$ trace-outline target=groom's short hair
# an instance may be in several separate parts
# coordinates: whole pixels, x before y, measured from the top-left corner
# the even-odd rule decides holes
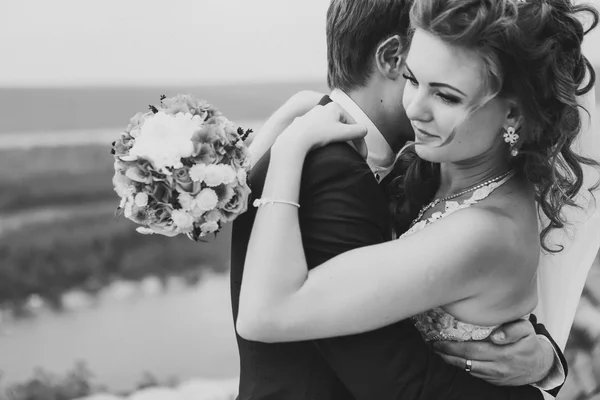
[[[384,40],[397,34],[406,42],[402,44],[407,48],[410,25],[409,15],[411,0],[331,0],[327,13],[327,26],[326,24],[328,73],[327,81],[330,88],[338,88],[347,92],[365,86],[373,68],[372,60],[378,45]]]

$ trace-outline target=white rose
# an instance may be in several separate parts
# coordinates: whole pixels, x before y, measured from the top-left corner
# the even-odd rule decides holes
[[[229,184],[234,182],[236,178],[236,174],[235,170],[231,167],[227,165],[221,165],[219,166],[222,171],[223,176],[222,181],[223,184]]]
[[[162,172],[166,172],[166,167],[180,168],[182,165],[180,161],[183,158],[189,157],[193,154],[194,148],[191,138],[199,126],[197,121],[192,120],[192,115],[188,113],[187,114],[179,113],[175,116],[167,114],[162,111],[148,117],[142,126],[133,146],[129,152],[130,156],[144,158],[150,160],[155,168]]]
[[[122,162],[118,159],[115,159],[115,160],[113,165],[116,172],[124,173],[128,168],[127,165]]]
[[[219,226],[217,222],[211,221],[205,223],[200,226],[201,231],[205,234],[212,233],[218,230]]]
[[[117,172],[113,177],[113,182],[114,188],[116,192],[121,198],[126,197],[131,194],[134,189],[131,183],[133,182],[129,178],[122,174]]]
[[[177,226],[176,224],[171,221],[164,221],[166,222],[152,224],[150,229],[156,234],[157,234],[169,237],[174,237],[181,233],[184,233],[182,229]]]
[[[128,133],[134,138],[137,138],[141,132],[140,128],[139,127],[137,127],[133,129]]]
[[[196,198],[197,206],[207,211],[215,208],[218,202],[218,197],[214,190],[208,188],[201,191]]]
[[[203,182],[206,176],[206,168],[207,166],[203,164],[196,164],[190,168],[189,173],[190,178],[195,182]]]
[[[135,204],[139,207],[143,207],[147,206],[149,198],[147,194],[145,193],[137,193],[135,197]]]
[[[196,205],[196,201],[194,197],[190,194],[186,192],[180,192],[178,198],[178,200],[181,206],[184,210],[188,211],[192,210],[195,206]]]
[[[206,168],[206,175],[204,181],[208,187],[215,187],[223,183],[224,175],[223,169],[218,165],[207,165]]]
[[[119,207],[120,208],[124,210],[125,210],[126,207],[130,199],[131,195],[127,195],[127,196],[122,197],[120,202]],[[128,219],[127,215],[126,216]]]
[[[127,219],[131,219],[133,215],[133,209],[134,203],[133,196],[129,196],[123,199],[124,200],[126,201],[122,202],[122,206],[124,210],[124,215]]]
[[[192,216],[186,212],[181,210],[174,210],[171,215],[171,217],[175,225],[183,232],[188,232],[192,230],[193,226],[194,220]]]
[[[213,210],[206,214],[205,219],[206,222],[218,222],[223,218],[221,212],[217,210]]]
[[[122,155],[124,156],[119,156],[119,159],[123,161],[129,162],[134,161],[135,161],[139,158],[137,156],[127,155]]]
[[[241,185],[245,185],[247,181],[247,173],[245,169],[242,168],[237,171],[237,179],[238,181]]]
[[[196,205],[194,208],[189,211],[193,218],[196,220],[200,219],[207,211],[199,206]]]

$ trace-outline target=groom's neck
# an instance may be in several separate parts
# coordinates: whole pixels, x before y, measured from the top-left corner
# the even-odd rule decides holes
[[[403,107],[402,104],[387,104],[386,100],[380,95],[380,91],[370,87],[364,87],[347,93],[350,98],[360,107],[379,130],[394,152],[397,153],[404,147],[407,141],[414,140],[414,132]]]

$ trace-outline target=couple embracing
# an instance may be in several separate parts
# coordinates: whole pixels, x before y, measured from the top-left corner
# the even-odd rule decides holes
[[[571,145],[582,135],[594,134],[582,128],[586,114],[580,111],[581,98],[594,88],[594,71],[580,49],[586,30],[580,17],[591,14],[595,26],[599,13],[593,8],[555,0],[332,0],[327,16],[328,80],[332,93],[301,92],[290,99],[266,123],[250,147],[255,163],[248,179],[252,190],[251,208],[236,220],[233,227],[231,280],[232,300],[241,364],[238,400],[541,399],[545,393],[556,396],[566,378],[567,366],[560,347],[533,313],[538,303],[538,269],[542,258],[561,249],[552,239],[551,233],[568,225],[563,208],[574,206],[576,194],[586,189],[583,168],[599,164],[574,152]]]

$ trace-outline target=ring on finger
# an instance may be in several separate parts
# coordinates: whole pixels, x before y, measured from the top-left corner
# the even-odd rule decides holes
[[[472,360],[466,359],[465,367],[465,371],[468,373],[471,373],[472,371]]]

